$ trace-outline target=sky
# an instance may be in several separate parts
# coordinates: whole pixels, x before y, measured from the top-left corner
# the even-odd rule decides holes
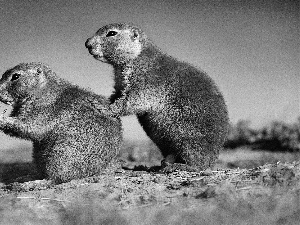
[[[130,22],[136,24],[144,30],[148,36],[164,51],[180,60],[188,62],[208,73],[220,88],[228,106],[230,120],[233,124],[242,119],[250,120],[253,126],[257,127],[265,125],[273,120],[282,120],[293,123],[300,114],[300,71],[299,28],[300,24],[299,13],[299,0],[255,0],[251,1],[241,0],[150,0],[101,0],[71,1],[59,0],[0,0],[0,73],[21,62],[32,62],[39,61],[48,64],[57,74],[73,83],[92,90],[98,94],[109,96],[113,90],[113,71],[110,65],[95,60],[88,52],[84,45],[87,38],[92,36],[99,28],[107,24],[117,22]],[[125,138],[137,139],[146,137],[134,116],[123,118]],[[0,106],[1,111],[5,105]]]

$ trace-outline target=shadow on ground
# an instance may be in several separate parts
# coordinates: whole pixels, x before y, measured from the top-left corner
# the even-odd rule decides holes
[[[36,175],[36,170],[34,164],[31,162],[15,162],[13,163],[0,163],[0,183],[2,183],[7,184],[15,182],[23,182],[27,181],[34,180]]]

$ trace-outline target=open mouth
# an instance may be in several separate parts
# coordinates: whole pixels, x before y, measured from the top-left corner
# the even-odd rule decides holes
[[[95,50],[91,49],[89,49],[89,53],[97,60],[104,61],[106,61],[103,56],[102,52],[100,52],[100,53]]]
[[[93,57],[97,60],[102,61],[100,62],[105,62],[106,64],[107,60],[102,56],[104,55],[93,55]]]
[[[97,49],[93,48],[88,48],[89,53],[94,56],[101,56],[102,55],[100,51],[100,54],[99,51]]]
[[[103,58],[99,55],[94,55],[92,56],[96,59],[100,59]]]
[[[105,59],[101,50],[97,48],[89,46],[90,47],[87,47],[90,54],[97,60],[104,62],[106,62],[106,59]]]
[[[95,55],[95,50],[92,48],[88,48],[88,50],[91,55]]]

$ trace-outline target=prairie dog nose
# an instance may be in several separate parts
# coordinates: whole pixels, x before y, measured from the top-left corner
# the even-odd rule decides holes
[[[92,42],[92,38],[88,38],[85,43],[85,47],[88,48],[92,47],[92,43],[90,42]]]

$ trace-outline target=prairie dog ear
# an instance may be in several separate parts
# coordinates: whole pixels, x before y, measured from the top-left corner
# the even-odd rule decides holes
[[[132,41],[136,41],[134,40],[138,39],[139,35],[139,33],[137,29],[133,28],[132,31],[132,36],[131,37]]]

